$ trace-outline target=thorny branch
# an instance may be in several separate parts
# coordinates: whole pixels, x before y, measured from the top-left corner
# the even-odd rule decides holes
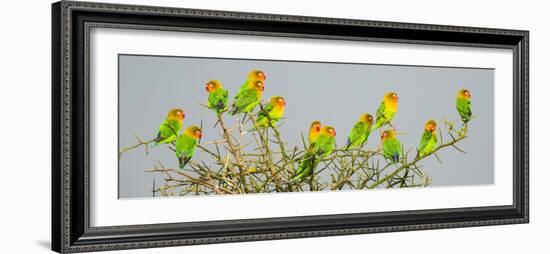
[[[255,119],[256,114],[248,113],[252,131],[244,131],[246,119],[232,127],[227,126],[221,113],[217,119],[221,133],[221,140],[205,142],[197,146],[197,152],[210,157],[208,161],[197,161],[192,159],[186,168],[182,170],[164,167],[160,162],[147,172],[164,175],[164,184],[160,186],[153,186],[153,194],[159,193],[163,196],[255,193],[290,192],[307,190],[316,191],[351,189],[372,189],[381,187],[392,188],[422,187],[430,184],[431,180],[419,163],[432,155],[443,164],[436,153],[450,147],[460,152],[465,153],[457,144],[467,138],[468,128],[467,124],[458,128],[454,122],[444,121],[445,133],[440,128],[438,137],[440,141],[434,151],[422,157],[417,156],[415,148],[407,148],[398,164],[390,164],[383,156],[380,145],[371,151],[363,148],[343,149],[335,149],[332,155],[320,160],[316,168],[309,177],[299,182],[290,181],[306,152],[307,146],[302,134],[303,145],[288,146],[283,140],[278,128],[273,123],[267,128],[258,128]],[[138,143],[133,146],[121,149],[119,155],[144,145],[148,155],[147,145],[154,141],[143,141],[136,136]],[[250,142],[242,140],[244,135],[250,135]],[[173,143],[167,145],[171,151],[175,151]]]

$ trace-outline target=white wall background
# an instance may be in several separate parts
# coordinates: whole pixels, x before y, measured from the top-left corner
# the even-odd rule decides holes
[[[524,251],[531,252],[546,252],[547,228],[550,224],[550,203],[548,199],[550,172],[544,158],[550,134],[546,109],[550,106],[547,97],[550,91],[550,77],[547,70],[550,66],[550,31],[545,23],[550,22],[545,1],[485,1],[467,0],[452,2],[432,0],[398,1],[363,1],[341,0],[337,1],[293,0],[252,1],[240,0],[227,1],[221,0],[157,1],[149,0],[120,0],[111,2],[164,5],[197,8],[365,19],[503,28],[526,29],[531,31],[531,223],[526,225],[515,225],[363,235],[256,242],[127,251],[122,253],[296,253],[336,253],[344,251],[356,251],[374,253],[420,252],[427,253],[488,253]],[[0,51],[0,161],[0,188],[1,202],[0,217],[1,253],[48,253],[50,242],[50,25],[50,1],[8,1],[2,4]]]

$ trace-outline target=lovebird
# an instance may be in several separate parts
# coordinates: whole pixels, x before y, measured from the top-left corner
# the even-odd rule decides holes
[[[247,76],[246,80],[242,83],[239,89],[239,91],[237,95],[239,94],[248,88],[250,82],[261,81],[264,85],[266,77],[266,76],[264,72],[260,70],[256,69],[251,71],[247,74]]]
[[[202,136],[202,132],[200,128],[196,126],[190,126],[177,138],[176,143],[176,155],[178,159],[179,163],[179,167],[180,169],[184,168],[186,164],[190,161],[194,154],[198,141]]]
[[[424,132],[421,138],[418,150],[418,153],[419,157],[423,157],[428,154],[434,151],[436,147],[437,143],[437,139],[436,130],[437,125],[435,121],[433,120],[428,120],[425,125]]]
[[[242,88],[236,96],[235,101],[232,106],[231,115],[234,115],[238,113],[247,113],[252,111],[259,103],[261,99],[262,93],[264,89],[264,83],[260,80],[251,81],[247,82],[246,87]]]
[[[323,126],[316,140],[309,147],[307,152],[299,166],[294,177],[291,180],[291,182],[298,181],[303,179],[311,174],[312,170],[314,170],[320,160],[326,157],[332,153],[335,147],[335,140],[336,132],[334,128],[330,126]]]
[[[279,119],[283,117],[285,109],[286,102],[283,97],[279,96],[273,96],[268,104],[266,104],[263,110],[259,114],[256,121],[258,127],[263,127],[274,126]]]
[[[256,69],[251,71],[250,71],[247,76],[247,79],[250,80],[259,80],[263,82],[265,82],[266,76],[264,72],[260,70]]]
[[[309,145],[314,144],[317,139],[320,133],[321,129],[321,122],[319,121],[315,121],[311,123],[309,131],[308,138]]]
[[[206,85],[205,89],[209,93],[208,102],[208,107],[218,114],[218,115],[222,113],[227,110],[228,104],[227,106],[228,98],[228,91],[222,87],[220,81],[216,80],[210,80]]]
[[[368,138],[370,134],[373,122],[373,118],[369,113],[364,113],[355,124],[349,134],[347,143],[345,149],[346,150],[352,147],[362,147],[365,142],[367,142]]]
[[[460,89],[458,92],[457,96],[456,105],[457,110],[461,117],[463,123],[465,124],[469,121],[470,121],[472,114],[472,110],[470,98],[471,95],[469,91],[465,89]]]
[[[378,110],[377,108],[376,117],[376,121],[375,128],[373,129],[377,129],[385,125],[390,123],[398,109],[398,95],[394,92],[390,92],[385,94],[383,100],[380,104]]]
[[[178,134],[182,126],[183,121],[185,117],[185,114],[183,110],[178,108],[173,108],[175,109],[170,110],[166,118],[162,123],[159,128],[156,138],[154,140],[153,146],[156,146],[160,144],[164,144],[169,143],[175,141]]]
[[[397,163],[401,157],[402,155],[402,149],[400,141],[396,138],[396,132],[390,129],[385,131],[384,131],[381,136],[384,157],[389,160],[393,163]]]
[[[260,70],[256,69],[251,71],[247,74],[247,77],[245,81],[241,86],[239,92],[239,93],[244,89],[245,89],[250,81],[255,81],[259,80],[263,82],[261,83],[265,83],[266,76],[264,72]]]

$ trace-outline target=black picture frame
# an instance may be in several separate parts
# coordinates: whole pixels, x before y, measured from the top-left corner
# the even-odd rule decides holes
[[[528,223],[529,219],[529,73],[529,31],[388,22],[279,15],[188,9],[97,3],[63,1],[52,4],[52,250],[63,253],[187,245],[245,241],[251,241],[401,231],[523,223]],[[99,26],[117,28],[180,31],[189,31],[296,37],[434,45],[441,45],[513,49],[513,138],[513,206],[470,207],[444,209],[275,218],[103,227],[90,227],[89,222],[90,203],[88,157],[89,119],[88,82],[88,47],[87,34],[90,28]]]

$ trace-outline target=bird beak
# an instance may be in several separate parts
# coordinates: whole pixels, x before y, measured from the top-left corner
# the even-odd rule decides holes
[[[205,90],[208,92],[210,92],[210,89],[208,85],[206,87],[205,85]]]

